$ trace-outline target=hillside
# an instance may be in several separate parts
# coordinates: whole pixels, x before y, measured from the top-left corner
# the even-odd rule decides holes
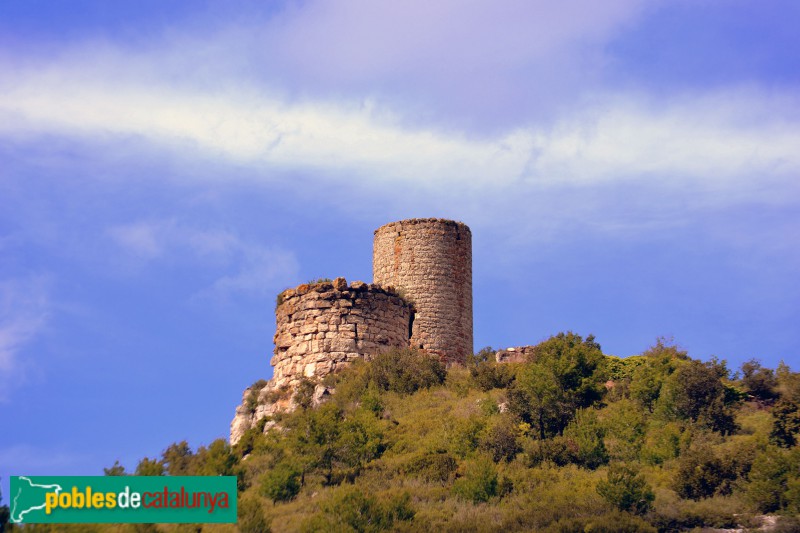
[[[775,532],[800,530],[800,375],[782,364],[775,372],[749,361],[735,374],[720,360],[701,362],[662,340],[641,355],[624,359],[603,355],[594,338],[562,333],[538,345],[525,363],[494,363],[491,349],[480,352],[464,367],[443,368],[438,362],[410,350],[393,351],[326,378],[336,392],[320,406],[312,407],[311,386],[300,389],[297,412],[276,417],[277,427],[263,434],[264,420],[231,448],[222,440],[193,452],[183,443],[171,445],[159,459],[143,459],[136,474],[232,474],[240,477],[240,531],[489,531],[678,531],[699,528],[757,527],[768,513],[776,524]],[[97,526],[98,531],[198,531],[200,526]],[[201,531],[237,531],[235,526],[203,525]],[[25,531],[48,531],[47,527],[25,527]]]

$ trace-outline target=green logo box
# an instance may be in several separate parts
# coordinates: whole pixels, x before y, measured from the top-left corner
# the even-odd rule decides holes
[[[235,476],[10,476],[10,519],[16,523],[235,523],[237,518],[237,485]]]

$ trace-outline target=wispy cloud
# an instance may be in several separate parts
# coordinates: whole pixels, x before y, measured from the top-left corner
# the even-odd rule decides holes
[[[50,310],[50,304],[48,294],[48,279],[42,276],[37,277],[15,278],[0,281],[0,402],[6,401],[12,388],[24,383],[31,362],[21,358],[26,345],[40,333],[46,325]]]
[[[273,247],[269,247],[244,239],[228,231],[212,229],[198,229],[172,219],[140,221],[107,229],[108,236],[133,259],[142,263],[159,261],[175,263],[185,261],[199,262],[222,273],[213,284],[200,290],[196,296],[222,295],[241,293],[263,295],[273,293],[276,287],[297,276],[298,264],[293,252]]]
[[[769,93],[755,87],[730,89],[661,99],[639,94],[611,94],[581,106],[546,128],[533,124],[490,138],[427,127],[406,128],[392,109],[378,109],[366,102],[312,102],[291,104],[251,90],[215,94],[135,84],[110,87],[65,67],[54,84],[33,73],[6,91],[0,109],[2,135],[16,135],[22,131],[51,132],[76,136],[138,135],[191,158],[210,157],[263,169],[313,169],[324,180],[335,176],[360,177],[367,182],[409,184],[430,188],[460,186],[483,191],[528,182],[552,184],[605,182],[668,175],[677,182],[702,180],[720,184],[746,176],[790,174],[800,169],[800,118],[786,113],[799,102],[789,93]],[[136,235],[133,227],[126,238],[137,239],[141,252],[157,253],[146,234]]]
[[[653,94],[632,83],[622,87],[602,81],[607,43],[655,7],[636,0],[616,0],[602,5],[578,1],[559,4],[513,1],[500,3],[412,2],[382,4],[381,8],[361,2],[309,2],[286,4],[267,13],[208,25],[174,28],[137,49],[97,39],[68,43],[53,59],[0,58],[0,138],[21,139],[63,136],[111,154],[116,150],[134,166],[148,146],[175,159],[182,168],[211,164],[244,172],[221,171],[212,176],[169,168],[164,177],[178,180],[209,179],[229,183],[241,178],[268,184],[302,174],[311,186],[333,186],[352,194],[402,197],[405,217],[410,204],[429,212],[452,206],[450,217],[481,219],[488,205],[509,212],[532,206],[546,218],[561,190],[651,185],[648,196],[663,198],[664,191],[693,191],[677,202],[729,206],[746,199],[786,202],[798,193],[794,176],[800,168],[800,103],[793,89],[756,84],[687,89]],[[144,261],[165,255],[165,237],[180,230],[141,222],[115,229],[114,239]],[[213,262],[226,254],[202,248],[217,246],[252,258],[260,255],[224,232],[203,231],[197,236],[183,231],[181,245]],[[586,218],[596,217],[609,207],[593,205],[594,192],[583,199]],[[291,261],[273,249],[274,263],[285,271]],[[626,231],[630,224],[604,216],[608,227]],[[218,286],[235,287],[236,275],[223,275]]]

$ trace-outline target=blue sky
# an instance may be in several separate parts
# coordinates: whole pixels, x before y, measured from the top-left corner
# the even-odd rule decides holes
[[[193,447],[224,436],[243,389],[258,378],[269,378],[276,292],[320,276],[371,280],[372,231],[383,223],[410,217],[444,217],[465,221],[474,233],[475,349],[536,343],[561,330],[595,334],[605,352],[625,356],[642,352],[660,336],[672,337],[695,358],[724,357],[733,368],[755,356],[772,368],[782,359],[797,369],[800,314],[800,89],[800,8],[796,2],[693,1],[441,2],[304,1],[290,2],[72,1],[5,0],[0,5],[0,476],[27,474],[96,474],[119,458],[130,469],[141,456],[156,456],[171,442],[187,439]]]

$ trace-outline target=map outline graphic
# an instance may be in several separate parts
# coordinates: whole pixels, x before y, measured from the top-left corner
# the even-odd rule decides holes
[[[40,505],[28,508],[22,511],[17,511],[18,500],[23,491],[23,486],[20,485],[19,489],[14,497],[11,508],[10,517],[12,522],[17,523],[22,523],[24,515],[32,511],[44,509],[47,503],[45,501]],[[31,488],[37,488],[50,489],[54,490],[57,494],[64,490],[60,485],[56,484],[45,485],[33,483],[28,477],[23,476],[19,476],[18,479],[21,483],[22,479],[29,484]]]

